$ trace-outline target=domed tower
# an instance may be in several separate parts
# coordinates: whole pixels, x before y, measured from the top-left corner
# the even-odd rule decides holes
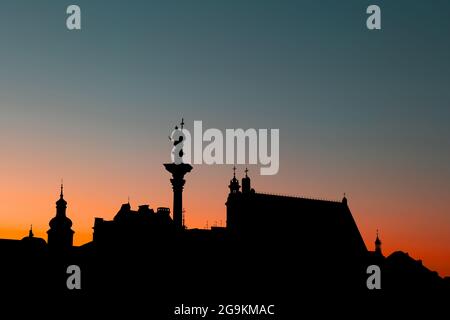
[[[235,194],[239,193],[240,187],[238,179],[237,179],[235,174],[236,170],[236,168],[234,165],[233,170],[233,177],[230,181],[229,187],[230,191],[230,194]]]
[[[72,226],[72,222],[66,215],[67,203],[64,199],[63,192],[63,184],[61,184],[61,188],[60,199],[56,203],[56,216],[50,220],[49,224],[50,228],[47,232],[48,236],[48,246],[50,250],[55,251],[62,251],[67,250],[71,248],[73,244],[73,236],[74,232],[71,228]]]

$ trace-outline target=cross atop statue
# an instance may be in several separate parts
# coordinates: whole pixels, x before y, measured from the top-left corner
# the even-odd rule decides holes
[[[184,123],[185,125],[184,120],[184,118],[182,118],[182,120],[180,124],[181,130],[185,129],[184,128]],[[177,124],[175,127],[175,130],[178,130],[179,128]]]
[[[178,149],[176,150],[173,149],[172,152],[176,151],[178,153],[174,156],[181,158],[181,162],[184,154],[183,147],[185,136],[183,132],[184,126],[184,118],[182,118],[182,120],[180,124],[180,129],[178,125],[175,126],[175,129],[169,137],[169,139],[173,144],[174,148],[178,146]]]

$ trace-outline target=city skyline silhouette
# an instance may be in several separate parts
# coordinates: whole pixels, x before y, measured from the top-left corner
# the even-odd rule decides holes
[[[45,238],[60,178],[64,177],[76,230],[73,243],[80,245],[92,239],[92,222],[96,215],[112,220],[115,210],[130,197],[131,204],[150,203],[155,207],[170,205],[171,186],[160,172],[160,164],[170,161],[167,147],[168,123],[184,114],[190,130],[194,120],[202,120],[205,128],[280,128],[280,171],[272,178],[257,176],[258,166],[249,166],[254,183],[261,192],[340,200],[345,191],[365,243],[372,243],[376,228],[380,229],[386,254],[399,248],[422,259],[442,276],[450,274],[450,205],[448,193],[450,186],[449,118],[450,48],[448,41],[450,3],[441,2],[438,6],[401,0],[393,2],[383,0],[378,4],[389,16],[379,33],[368,31],[365,24],[367,7],[357,0],[350,0],[346,3],[302,1],[252,3],[187,3],[177,0],[173,3],[136,1],[133,5],[112,5],[103,0],[78,4],[89,18],[81,32],[67,31],[65,7],[57,1],[23,3],[6,0],[0,16],[0,35],[6,42],[0,57],[5,70],[1,74],[0,129],[3,174],[0,186],[0,235],[5,238],[22,239],[32,222],[35,235]],[[186,225],[194,227],[224,223],[223,199],[228,195],[220,182],[228,179],[232,165],[219,167],[201,166],[190,179],[193,187],[186,190]],[[204,190],[217,190],[204,200]],[[105,4],[110,8],[107,18],[104,12]]]
[[[66,240],[66,248],[75,246],[82,247],[90,244],[93,240],[76,245],[73,242],[74,235],[76,232],[71,229],[72,225],[72,221],[68,218],[66,216],[67,203],[64,197],[63,191],[64,185],[61,180],[60,191],[60,198],[56,203],[57,212],[55,217],[50,220],[50,229],[46,232],[50,237],[52,234],[52,224],[57,224],[58,218],[66,219],[68,224],[67,229],[69,239]],[[168,206],[162,207],[158,207],[158,213],[166,210],[171,219],[176,222],[178,228],[197,230],[214,230],[224,229],[223,225],[228,226],[228,219],[211,221],[210,225],[207,219],[206,226],[200,227],[188,228],[185,224],[185,208],[179,203],[177,210],[179,215],[174,219],[174,213]],[[259,194],[265,197],[274,199],[302,199],[306,201],[329,203],[333,203],[337,204],[341,202],[347,204],[347,197],[345,193],[342,201],[327,200],[318,198],[307,198],[296,195],[282,195],[264,192]],[[123,204],[119,212],[115,217],[114,221],[122,211],[140,213],[146,210],[149,212],[155,213],[149,204],[145,204],[139,205],[139,211],[133,211],[130,203],[130,199],[128,196],[128,202]],[[25,239],[32,239],[41,244],[41,245],[47,241],[34,235],[33,224],[30,223],[31,226],[28,232],[28,237],[25,236],[26,232],[24,229],[22,241]],[[373,247],[375,255],[380,253],[381,242],[379,238],[379,229],[376,227],[376,241]],[[245,168],[245,175],[242,181],[242,189],[250,190],[250,178],[248,178],[248,168]],[[102,217],[96,216],[94,220],[93,229],[95,230],[97,224],[98,223],[102,223],[104,219]],[[237,184],[238,192],[241,187],[236,179],[236,165],[233,168],[233,181]],[[369,245],[367,249],[363,239],[358,231],[360,240],[365,250],[370,250],[371,246]],[[166,168],[170,173],[172,169],[168,169],[168,167],[172,166],[176,167],[178,165],[170,164],[165,164]],[[0,240],[6,241],[15,241],[14,239],[8,240],[0,235]],[[421,264],[423,260],[413,255]],[[92,238],[95,242],[95,231],[91,235]],[[393,255],[398,255],[397,250],[392,252]],[[172,209],[176,206],[172,200]],[[253,222],[257,222],[257,218],[255,215]],[[64,220],[58,224],[65,224]],[[408,253],[405,254],[409,257]],[[231,185],[228,186],[230,189]]]
[[[450,64],[450,1],[379,0],[376,4],[355,0],[339,1],[145,1],[121,2],[80,0],[74,3],[81,12],[81,30],[68,30],[68,5],[57,0],[39,1],[3,0],[0,12],[0,64],[0,305],[7,309],[19,304],[14,311],[19,318],[28,310],[51,317],[57,308],[104,320],[124,310],[128,318],[196,320],[174,314],[177,306],[208,306],[210,311],[219,305],[273,304],[277,315],[266,319],[302,319],[304,307],[320,318],[320,312],[364,317],[380,312],[380,319],[392,316],[391,307],[403,318],[423,307],[433,320],[432,311],[447,307],[450,296]],[[369,30],[367,19],[374,4],[380,12],[381,29]],[[181,127],[193,137],[190,150],[173,151],[187,140],[172,134]],[[229,139],[227,133],[246,131],[252,137]],[[178,163],[174,157],[188,155],[192,163]],[[33,304],[48,311],[38,313]],[[245,315],[222,318],[246,319]],[[272,175],[262,174],[268,168]]]
[[[378,311],[384,310],[395,294],[403,298],[435,297],[435,304],[450,295],[450,278],[442,278],[426,267],[426,263],[400,250],[385,256],[378,230],[373,244],[365,244],[350,210],[346,196],[340,201],[321,200],[256,192],[247,168],[241,180],[236,179],[236,166],[228,185],[229,192],[225,203],[227,220],[225,227],[213,226],[207,229],[190,229],[185,226],[182,208],[183,195],[179,188],[184,186],[189,188],[189,177],[195,174],[195,168],[185,164],[165,164],[164,168],[172,174],[170,181],[173,187],[173,211],[166,207],[153,208],[146,203],[134,210],[128,201],[122,205],[112,220],[96,217],[93,226],[93,241],[79,246],[73,246],[73,223],[62,183],[54,217],[50,218],[47,241],[35,236],[31,225],[28,235],[19,240],[0,239],[0,275],[3,296],[18,297],[26,303],[45,303],[49,298],[63,305],[76,304],[79,312],[91,312],[105,315],[118,310],[170,319],[177,304],[198,303],[214,306],[222,301],[271,302],[278,311],[276,319],[296,312],[295,306],[286,303],[292,299],[292,290],[304,292],[304,308],[309,308],[308,303],[345,300],[345,297],[357,297],[362,305],[379,303]],[[381,268],[381,289],[370,289],[367,284],[369,265]],[[81,270],[81,278],[78,289],[69,289],[68,284],[68,266],[75,266]],[[112,307],[113,301],[120,301],[120,306]],[[35,290],[39,290],[40,296],[35,296]],[[188,176],[183,176],[189,171],[194,171]],[[212,313],[208,318],[216,319]]]

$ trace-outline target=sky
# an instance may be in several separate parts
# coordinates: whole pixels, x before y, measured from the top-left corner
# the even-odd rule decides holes
[[[183,116],[189,130],[195,120],[202,120],[204,128],[263,128],[280,130],[280,170],[276,176],[260,176],[258,166],[248,166],[255,191],[339,200],[346,192],[350,208],[367,245],[371,250],[378,228],[385,255],[397,250],[407,252],[441,275],[450,275],[450,72],[449,1],[375,1],[381,8],[382,30],[370,32],[366,27],[366,8],[372,1],[176,1],[44,1],[3,0],[0,11],[0,147],[0,238],[20,238],[26,235],[31,223],[36,236],[47,238],[48,222],[54,215],[60,182],[63,177],[69,216],[74,224],[76,245],[91,241],[94,217],[112,218],[129,196],[132,207],[147,203],[153,208],[172,205],[170,177],[161,164],[170,161],[171,144],[167,137]],[[196,165],[186,179],[184,203],[188,228],[225,224],[225,203],[233,165]],[[82,31],[66,30],[66,8],[71,4],[80,5],[82,15]],[[242,178],[245,166],[238,166],[237,175]]]

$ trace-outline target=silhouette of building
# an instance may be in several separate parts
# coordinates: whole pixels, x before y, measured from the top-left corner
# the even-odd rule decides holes
[[[71,229],[72,225],[72,221],[66,216],[67,204],[64,198],[63,191],[63,183],[61,185],[60,199],[56,203],[56,216],[50,220],[49,224],[50,228],[47,232],[48,236],[48,244],[49,250],[57,252],[63,252],[73,247],[73,239],[74,231]]]
[[[450,293],[450,287],[446,285],[445,281],[439,276],[437,272],[432,271],[423,265],[422,260],[417,260],[411,257],[405,252],[397,251],[384,258],[381,264],[383,275],[382,280],[384,284],[384,289],[392,292],[427,293],[443,293],[445,289],[448,296]]]
[[[28,235],[19,240],[13,239],[0,239],[0,253],[6,255],[15,255],[19,256],[24,254],[33,256],[41,254],[45,252],[47,248],[47,244],[45,240],[41,238],[34,236],[33,231],[31,225]]]
[[[168,301],[183,301],[188,296],[195,301],[215,300],[222,301],[230,297],[227,293],[232,292],[237,301],[245,301],[249,296],[259,301],[280,299],[280,293],[285,298],[291,295],[292,290],[299,290],[307,296],[315,291],[335,297],[345,292],[368,294],[366,267],[374,263],[382,269],[382,290],[418,292],[450,292],[450,281],[442,278],[405,253],[395,252],[387,257],[383,256],[378,230],[374,251],[368,251],[351,213],[346,196],[340,202],[261,193],[253,190],[247,168],[240,184],[233,167],[233,176],[229,183],[229,192],[226,202],[226,227],[215,227],[203,229],[188,229],[183,226],[182,193],[185,182],[184,175],[193,169],[188,165],[165,164],[166,169],[173,174],[171,181],[174,188],[173,218],[169,208],[161,207],[154,210],[148,205],[141,205],[135,211],[129,202],[122,205],[112,220],[96,217],[93,228],[93,241],[78,247],[73,247],[72,221],[66,215],[67,204],[61,187],[60,199],[56,203],[56,216],[51,219],[47,245],[44,239],[36,238],[31,227],[28,236],[20,240],[0,240],[0,252],[4,263],[0,264],[0,275],[7,275],[2,284],[12,290],[27,292],[29,288],[39,287],[56,295],[74,293],[68,291],[66,285],[68,264],[79,265],[83,271],[81,295],[95,299],[106,296],[116,299],[120,296],[121,303],[127,299],[132,306],[145,306],[149,303],[160,307]],[[135,295],[146,301],[142,304],[136,304]],[[221,279],[220,283],[214,280],[217,276]],[[141,295],[143,288],[146,295]]]
[[[321,254],[325,252],[330,253],[330,246],[341,257],[364,257],[367,252],[366,247],[348,206],[346,197],[341,201],[329,201],[260,193],[251,188],[251,182],[246,168],[245,176],[242,180],[242,191],[236,176],[234,167],[234,173],[229,185],[230,191],[226,202],[227,212],[227,228],[230,234],[234,237],[255,242],[300,243],[301,253]]]
[[[33,231],[31,225],[28,236],[24,237],[21,241],[30,249],[42,250],[43,249],[47,247],[47,244],[44,239],[36,237],[34,237]]]
[[[119,245],[138,245],[141,243],[145,244],[158,238],[167,237],[172,235],[175,226],[170,214],[170,208],[159,207],[156,212],[147,205],[141,205],[137,211],[131,209],[130,202],[122,205],[120,209],[115,216],[112,221],[107,221],[102,218],[95,218],[94,227],[93,241],[101,247],[113,247]]]

